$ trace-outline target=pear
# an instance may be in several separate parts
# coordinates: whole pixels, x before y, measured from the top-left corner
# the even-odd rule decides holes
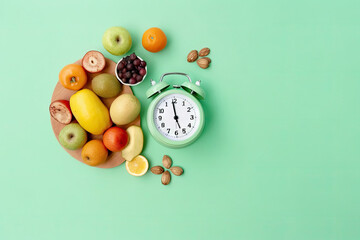
[[[110,107],[110,115],[113,122],[117,125],[125,125],[130,123],[135,120],[138,116],[139,115],[141,106],[139,101],[134,95],[130,94],[122,94],[114,100]]]

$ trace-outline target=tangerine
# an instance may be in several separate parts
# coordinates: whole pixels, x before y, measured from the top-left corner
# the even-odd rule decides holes
[[[108,155],[108,151],[101,140],[91,140],[85,144],[82,150],[81,155],[83,162],[88,165],[92,166],[96,166],[106,162]]]
[[[158,52],[165,48],[165,47],[167,43],[167,38],[165,34],[160,28],[154,27],[145,31],[142,38],[142,44],[145,49],[151,52]]]

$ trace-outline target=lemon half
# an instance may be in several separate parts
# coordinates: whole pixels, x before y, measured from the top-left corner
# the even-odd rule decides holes
[[[125,165],[128,172],[130,174],[134,176],[140,176],[144,175],[147,171],[149,167],[148,160],[143,156],[141,155],[139,155],[136,157],[131,161],[126,161]]]

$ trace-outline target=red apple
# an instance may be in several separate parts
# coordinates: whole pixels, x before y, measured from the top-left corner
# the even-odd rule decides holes
[[[72,113],[70,107],[69,101],[65,100],[56,100],[50,104],[49,110],[51,115],[54,119],[60,123],[64,124],[68,124],[71,122],[72,118]]]
[[[126,146],[128,144],[128,140],[129,140],[127,132],[123,129],[119,127],[115,126],[108,129],[103,135],[103,142],[106,148],[111,151],[113,152],[117,152],[123,150]]]

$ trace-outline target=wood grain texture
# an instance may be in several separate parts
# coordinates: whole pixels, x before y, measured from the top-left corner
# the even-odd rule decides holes
[[[56,100],[69,100],[70,98],[76,91],[70,90],[63,87],[59,81],[54,90],[51,101],[52,102]],[[109,152],[109,156],[106,162],[95,167],[102,168],[112,168],[120,165],[126,160],[122,158],[121,152]],[[103,73],[109,73],[114,75],[115,71],[116,63],[106,58],[106,66],[104,70],[100,73],[96,73],[94,74],[88,73],[88,82],[84,88],[91,89],[91,80],[97,75]],[[65,125],[58,122],[51,117],[50,117],[53,130],[55,135],[58,141],[58,136],[61,130]],[[69,150],[64,148],[70,155],[79,161],[83,162],[81,158],[81,149],[75,150]],[[140,114],[135,120],[129,124],[120,127],[125,129],[131,125],[135,125],[140,126]],[[126,93],[133,94],[130,86],[122,85],[122,90],[119,95]],[[101,98],[104,104],[109,108],[111,104],[116,97],[112,98]],[[93,135],[88,132],[88,141],[92,139],[102,139],[102,135]],[[81,65],[81,59],[74,63]],[[74,118],[72,122],[77,122]]]

